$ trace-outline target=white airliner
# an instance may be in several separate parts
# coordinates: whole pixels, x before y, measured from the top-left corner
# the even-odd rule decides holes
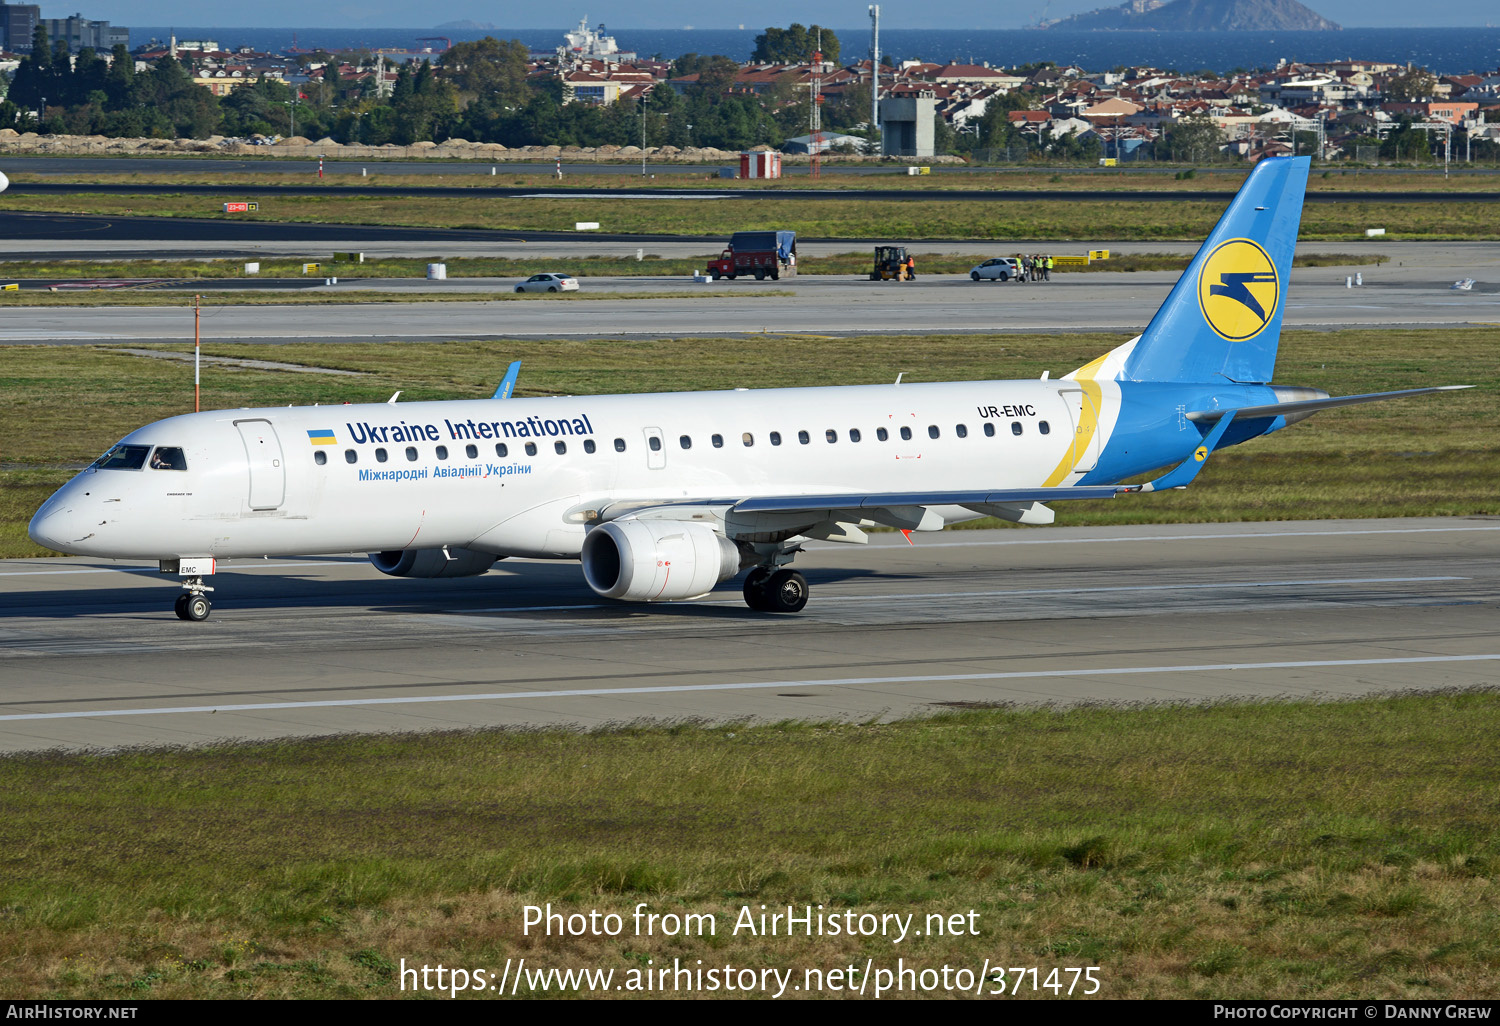
[[[795,613],[808,601],[807,580],[787,567],[807,539],[861,543],[873,525],[925,532],[986,514],[1029,525],[1053,522],[1049,503],[1186,486],[1213,450],[1275,431],[1324,408],[1435,391],[1431,388],[1333,398],[1321,390],[1270,385],[1308,169],[1306,157],[1259,162],[1144,333],[1059,380],[987,381],[527,399],[508,398],[517,365],[490,400],[227,410],[172,417],[131,433],[44,503],[29,525],[30,537],[51,549],[81,555],[159,560],[162,571],[184,578],[175,612],[188,621],[209,616],[207,577],[222,559],[367,551],[378,571],[400,577],[455,577],[482,574],[504,556],[580,559],[586,584],[602,597],[636,601],[691,600],[746,569],[744,599],[753,610]],[[1165,466],[1173,468],[1146,485],[1117,483]]]

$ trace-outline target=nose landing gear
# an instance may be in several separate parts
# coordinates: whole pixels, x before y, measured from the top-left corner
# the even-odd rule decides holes
[[[174,602],[174,611],[179,619],[200,622],[208,618],[213,607],[206,593],[215,589],[205,585],[201,576],[190,576],[183,581],[184,592]]]

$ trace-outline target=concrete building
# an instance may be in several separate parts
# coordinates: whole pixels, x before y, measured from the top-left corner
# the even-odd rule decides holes
[[[109,51],[117,43],[129,46],[129,29],[124,27],[112,27],[108,21],[96,21],[85,18],[78,14],[65,18],[40,18],[54,44],[59,40],[65,40],[71,52],[76,54],[85,47],[91,47],[98,51]]]
[[[920,91],[914,96],[887,97],[881,101],[879,114],[882,137],[882,154],[889,156],[930,157],[935,154],[935,131],[936,97],[931,91]]]
[[[33,4],[9,4],[0,0],[0,50],[21,54],[27,54],[31,52],[34,30],[40,19],[40,6]]]

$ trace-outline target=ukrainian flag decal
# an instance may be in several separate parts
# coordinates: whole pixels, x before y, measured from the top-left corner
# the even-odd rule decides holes
[[[1260,333],[1274,316],[1280,299],[1279,278],[1273,261],[1259,244],[1249,239],[1239,238],[1226,241],[1216,248],[1203,263],[1198,282],[1198,298],[1205,321],[1221,337],[1230,341],[1243,341]]]
[[[337,441],[333,431],[326,429],[309,429],[307,433],[310,443],[314,445],[336,445]]]

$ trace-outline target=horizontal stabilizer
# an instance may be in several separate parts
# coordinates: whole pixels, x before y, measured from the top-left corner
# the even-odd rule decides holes
[[[1466,389],[1472,387],[1468,385],[1452,385],[1316,399],[1229,409],[1188,412],[1187,419],[1197,422],[1213,422],[1232,412],[1241,421],[1252,419],[1300,414],[1309,414],[1320,410],[1437,392]]]

